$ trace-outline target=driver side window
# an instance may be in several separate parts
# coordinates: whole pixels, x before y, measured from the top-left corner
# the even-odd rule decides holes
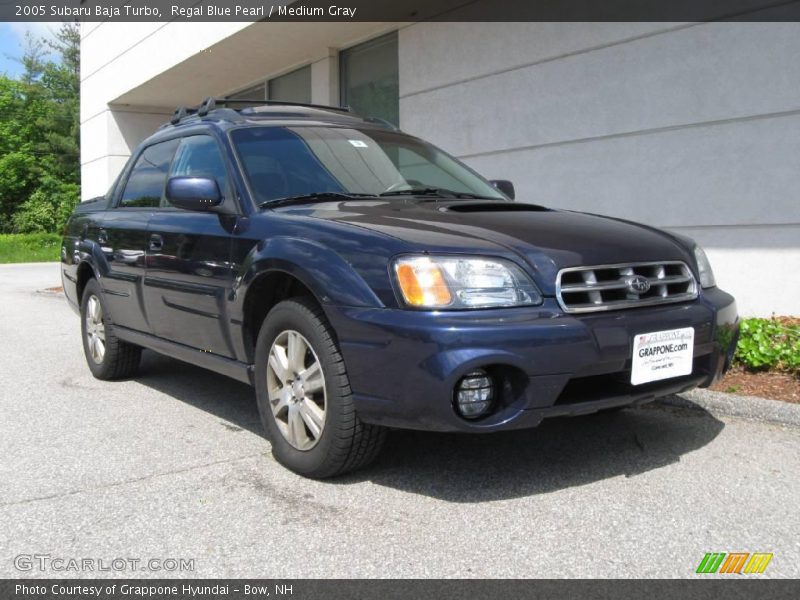
[[[157,207],[162,199],[171,160],[178,144],[178,140],[171,140],[151,145],[143,151],[132,168],[119,202],[119,207],[126,208],[148,208]]]
[[[170,177],[199,177],[212,178],[216,180],[221,194],[226,198],[228,194],[228,176],[223,157],[215,140],[209,135],[196,135],[183,138],[171,168]],[[165,205],[170,205],[165,199]]]

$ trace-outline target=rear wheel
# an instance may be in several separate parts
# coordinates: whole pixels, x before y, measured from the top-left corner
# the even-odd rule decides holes
[[[91,279],[85,286],[81,303],[81,327],[84,351],[87,363],[93,375],[98,379],[107,380],[129,377],[135,374],[140,362],[141,348],[119,340],[109,325],[110,321],[99,284],[96,279]]]
[[[331,477],[366,466],[378,455],[386,436],[385,429],[361,422],[355,411],[348,377],[342,357],[323,312],[312,300],[296,298],[278,303],[267,316],[259,334],[256,346],[255,385],[260,416],[272,445],[272,452],[277,461],[294,472],[312,478]]]

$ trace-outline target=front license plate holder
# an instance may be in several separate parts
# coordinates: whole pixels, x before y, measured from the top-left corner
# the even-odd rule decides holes
[[[631,379],[631,384],[638,385],[691,374],[693,367],[694,337],[694,327],[684,328],[636,334],[633,340]]]

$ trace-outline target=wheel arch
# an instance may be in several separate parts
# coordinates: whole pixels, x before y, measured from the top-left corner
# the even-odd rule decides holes
[[[289,237],[274,237],[256,245],[242,263],[242,274],[234,285],[237,306],[234,310],[233,321],[240,321],[242,328],[242,342],[246,360],[251,363],[253,359],[253,343],[265,316],[276,303],[289,297],[300,295],[311,297],[324,310],[326,305],[370,307],[383,307],[382,303],[371,288],[349,263],[340,255],[327,246],[312,240]]]
[[[275,305],[284,300],[299,297],[307,298],[322,308],[322,301],[312,290],[310,286],[295,274],[283,269],[273,268],[260,272],[250,283],[244,298],[243,305],[242,331],[245,348],[249,363],[253,360],[256,341],[262,325],[267,315]]]
[[[78,306],[81,303],[85,287],[90,279],[96,279],[99,281],[95,268],[88,260],[83,260],[78,266],[76,273],[76,294]]]

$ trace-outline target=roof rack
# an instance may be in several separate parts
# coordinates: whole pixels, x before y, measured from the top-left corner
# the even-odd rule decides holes
[[[286,101],[274,100],[254,100],[231,98],[217,99],[216,104],[247,104],[252,105],[247,108],[255,108],[259,106],[285,106],[304,107],[348,113],[353,112],[349,106],[334,106]]]
[[[400,130],[398,127],[386,119],[372,116],[364,117],[364,121],[374,124],[381,125],[388,129],[399,132]]]
[[[177,106],[170,121],[170,125],[176,125],[186,118],[194,116],[202,118],[218,108],[244,104],[249,105],[239,110],[245,110],[249,108],[257,108],[261,106],[283,106],[304,107],[348,113],[352,112],[349,107],[342,107],[328,106],[315,104],[273,100],[254,100],[231,98],[222,98],[206,97],[199,106],[195,107]]]
[[[172,125],[178,124],[181,120],[187,117],[190,113],[189,109],[184,106],[177,106],[170,121]],[[196,111],[192,110],[192,114]]]

